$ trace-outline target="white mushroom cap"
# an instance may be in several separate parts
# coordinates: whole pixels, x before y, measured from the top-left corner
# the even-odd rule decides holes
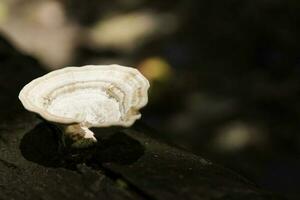
[[[23,88],[19,94],[19,98],[26,109],[40,115],[46,120],[62,124],[71,124],[75,123],[90,127],[125,126],[131,126],[135,121],[141,117],[139,109],[146,105],[148,100],[147,92],[150,85],[148,81],[137,69],[116,65],[90,65],[81,67],[69,67],[53,71],[32,81]]]

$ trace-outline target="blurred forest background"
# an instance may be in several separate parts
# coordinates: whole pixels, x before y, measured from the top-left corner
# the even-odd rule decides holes
[[[78,66],[88,64],[118,64],[137,67],[151,82],[150,100],[148,105],[143,111],[143,121],[157,131],[158,137],[162,137],[171,143],[238,172],[263,188],[285,196],[290,199],[299,199],[300,177],[300,39],[300,2],[295,0],[253,0],[249,1],[231,0],[115,0],[108,1],[99,0],[0,0],[0,27],[1,35],[6,37],[21,51],[38,59],[48,71],[67,66]],[[16,78],[23,75],[17,72]]]

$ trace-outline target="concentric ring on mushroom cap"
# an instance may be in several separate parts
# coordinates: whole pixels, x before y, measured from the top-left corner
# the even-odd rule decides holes
[[[80,123],[90,127],[103,127],[115,125],[118,126],[131,126],[135,121],[141,117],[139,110],[147,104],[148,98],[147,92],[150,85],[148,81],[137,69],[118,65],[89,65],[81,67],[68,67],[51,72],[32,81],[23,88],[19,94],[19,98],[26,109],[40,115],[44,118],[49,121],[65,124]]]

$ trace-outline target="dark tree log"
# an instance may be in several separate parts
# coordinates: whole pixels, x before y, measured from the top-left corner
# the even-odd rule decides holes
[[[49,124],[40,119],[35,115],[24,110],[17,99],[18,92],[25,83],[45,72],[35,60],[19,53],[4,39],[0,39],[0,56],[1,60],[0,87],[2,94],[0,98],[1,107],[0,136],[0,199],[99,199],[160,199],[164,200],[173,199],[257,199],[278,199],[271,194],[260,189],[250,182],[233,172],[193,154],[167,144],[154,137],[155,133],[140,122],[128,129],[117,128],[107,129],[94,129],[100,142],[95,146],[82,150],[69,149],[61,145],[59,137],[59,131]]]

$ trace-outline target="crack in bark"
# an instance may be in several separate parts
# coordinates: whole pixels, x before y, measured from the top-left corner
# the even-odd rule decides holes
[[[12,163],[7,161],[0,158],[0,162],[5,166],[11,169],[18,169],[17,165],[16,165]]]
[[[156,200],[156,198],[146,193],[135,185],[130,181],[120,174],[115,172],[108,168],[101,165],[101,168],[107,177],[108,177],[115,181],[120,180],[124,181],[127,185],[128,186],[128,190],[130,190],[132,191],[143,198],[143,199],[150,200]]]
[[[136,186],[126,179],[121,175],[116,173],[109,169],[108,169],[105,167],[97,165],[98,166],[90,166],[85,163],[84,164],[84,165],[97,174],[101,171],[103,176],[102,179],[100,176],[100,180],[101,182],[104,178],[108,178],[109,179],[116,184],[116,187],[126,191],[130,194],[137,196],[139,199],[150,200],[157,200],[147,194],[146,194]],[[83,176],[85,174],[84,169],[80,169],[79,165],[77,165],[75,172]],[[118,186],[118,180],[120,180],[126,183],[126,187],[122,187]],[[93,190],[87,189],[95,196],[97,196]]]

